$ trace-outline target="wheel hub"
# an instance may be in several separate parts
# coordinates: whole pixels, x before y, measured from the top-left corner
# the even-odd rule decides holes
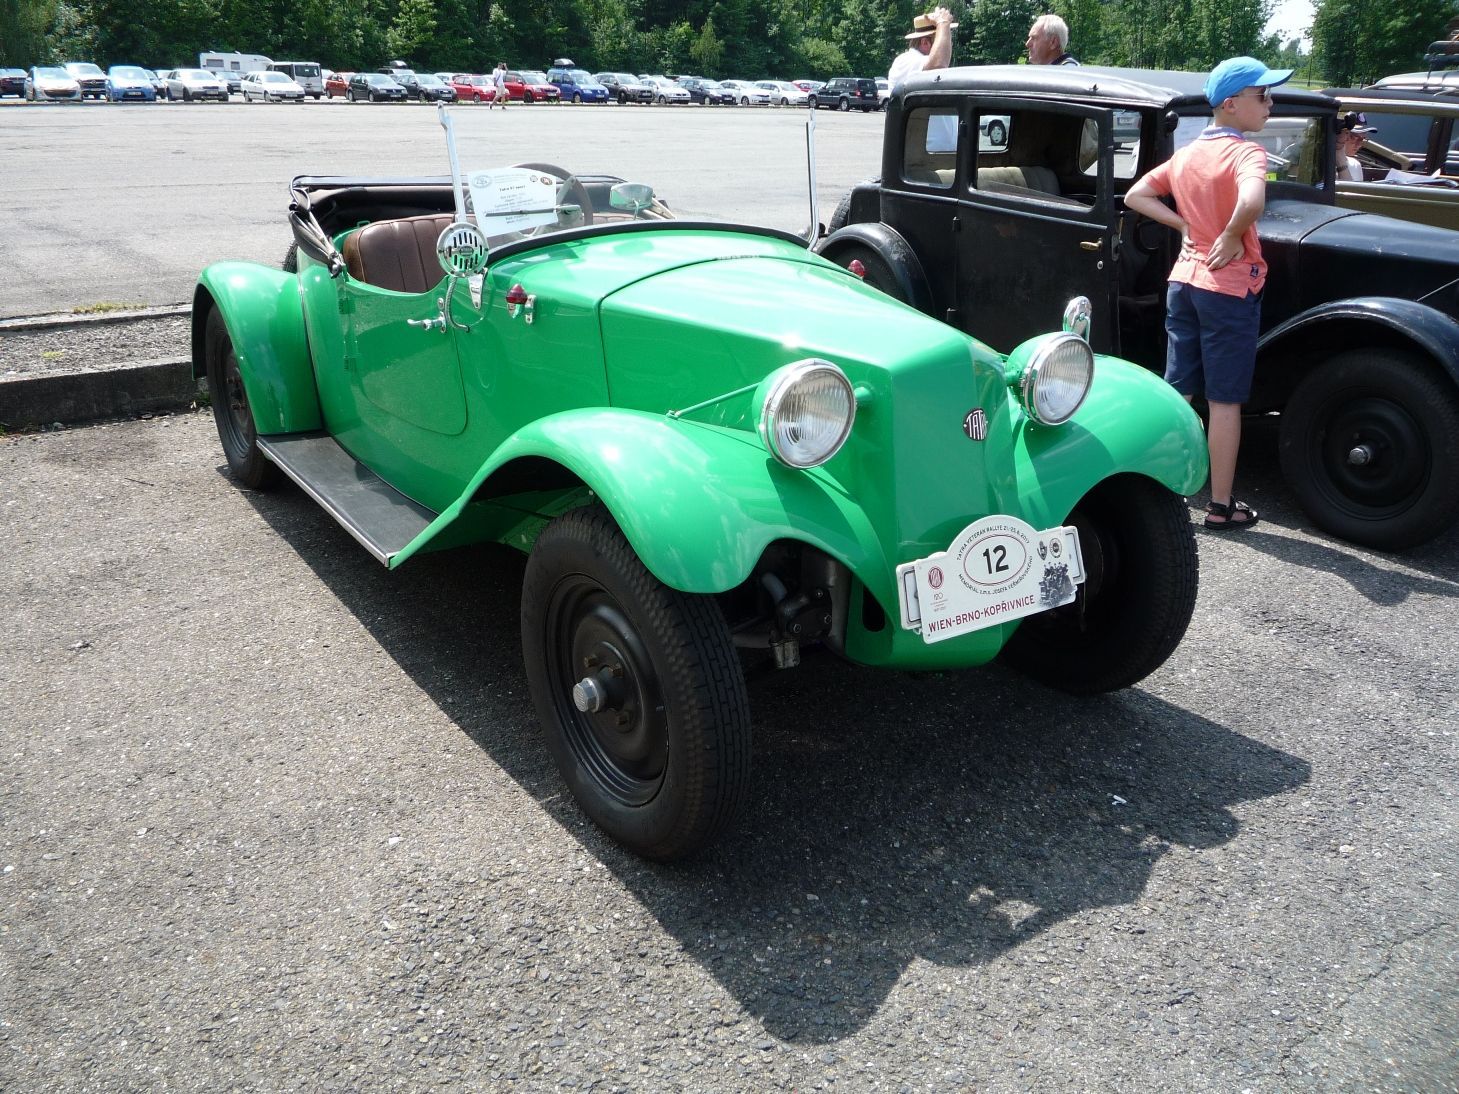
[[[1321,446],[1322,458],[1333,487],[1352,503],[1381,510],[1392,509],[1396,501],[1402,504],[1423,486],[1427,472],[1424,458],[1425,446],[1420,425],[1404,407],[1388,399],[1371,396],[1350,401],[1333,415]]]

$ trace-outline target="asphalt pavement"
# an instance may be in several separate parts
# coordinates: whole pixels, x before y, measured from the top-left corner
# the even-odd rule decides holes
[[[0,1089],[854,1090],[1451,1090],[1459,1088],[1457,700],[1459,533],[1402,556],[1382,556],[1316,534],[1293,507],[1277,471],[1271,420],[1251,424],[1243,454],[1243,492],[1264,514],[1251,532],[1199,535],[1203,581],[1195,621],[1173,659],[1140,686],[1109,697],[1072,701],[1001,668],[931,675],[872,672],[822,657],[751,684],[755,770],[751,804],[737,827],[700,860],[671,868],[644,864],[601,837],[568,798],[543,745],[527,693],[518,634],[521,557],[496,547],[442,552],[387,573],[296,488],[250,494],[229,480],[209,413],[196,411],[0,438],[0,504],[8,556],[0,588],[9,619],[0,648]],[[272,257],[283,220],[273,192],[267,242],[254,238],[247,185],[217,243]],[[201,229],[184,215],[129,245],[201,257]],[[16,146],[16,128],[50,109],[6,110],[0,154]],[[73,109],[76,126],[106,111]]]

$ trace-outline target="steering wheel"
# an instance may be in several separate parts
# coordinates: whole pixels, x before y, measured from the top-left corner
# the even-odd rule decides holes
[[[583,184],[567,170],[557,165],[539,162],[527,162],[511,165],[515,168],[538,170],[551,174],[566,181],[558,190],[557,201],[562,205],[564,196],[570,197],[572,202],[580,207],[583,219],[582,226],[592,225],[594,219],[591,198]]]

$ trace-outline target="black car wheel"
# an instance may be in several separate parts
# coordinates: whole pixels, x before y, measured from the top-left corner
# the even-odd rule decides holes
[[[1087,578],[1071,604],[1023,619],[1002,655],[1013,667],[1047,686],[1073,694],[1098,694],[1131,686],[1163,664],[1181,641],[1194,611],[1198,585],[1198,562],[1194,531],[1184,499],[1152,480],[1133,473],[1105,480],[1081,500],[1066,522],[1078,528]]]
[[[1336,355],[1303,379],[1283,410],[1279,445],[1283,472],[1301,507],[1320,528],[1343,539],[1383,550],[1399,550],[1420,544],[1452,525],[1459,514],[1459,493],[1453,486],[1459,475],[1459,396],[1452,382],[1418,354],[1390,348],[1354,349]]]
[[[355,91],[352,87],[346,90],[346,98],[348,102],[353,103],[356,101]]]
[[[620,90],[617,95],[617,101],[619,105],[626,105],[628,101],[628,95]]]
[[[848,98],[843,97],[838,100],[838,109],[842,112],[849,112],[850,108],[850,102]]]
[[[662,584],[647,570],[605,509],[593,507],[571,511],[555,520],[539,536],[528,559],[522,593],[522,645],[530,688],[554,761],[583,811],[613,838],[637,854],[662,861],[683,857],[707,843],[734,818],[747,792],[750,758],[748,703],[741,666],[723,615],[712,598],[681,593]]]
[[[526,104],[531,104],[535,102],[535,97],[531,91],[524,91],[522,101]]]
[[[215,307],[208,315],[205,329],[204,346],[206,374],[215,422],[230,471],[241,484],[252,489],[265,490],[277,484],[281,475],[280,469],[263,455],[256,442],[256,428],[233,345],[220,311]]]
[[[581,94],[577,92],[574,92],[571,101],[575,104],[581,104],[583,101]]]
[[[989,122],[987,129],[988,138],[991,145],[1000,146],[1006,144],[1007,132],[1004,122],[995,120]]]
[[[192,98],[191,90],[185,86],[183,89],[183,101],[190,102]]]

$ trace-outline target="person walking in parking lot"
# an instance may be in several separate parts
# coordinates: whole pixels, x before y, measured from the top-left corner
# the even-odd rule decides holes
[[[1036,19],[1029,30],[1026,41],[1026,48],[1030,65],[1077,65],[1081,64],[1068,51],[1069,31],[1065,20],[1055,14],[1044,14]]]
[[[1271,88],[1291,78],[1292,70],[1271,71],[1259,60],[1242,56],[1223,61],[1209,74],[1204,89],[1214,120],[1196,139],[1138,180],[1124,197],[1127,208],[1181,232],[1181,250],[1169,277],[1166,320],[1168,343],[1165,377],[1187,400],[1203,392],[1209,405],[1208,438],[1211,494],[1203,525],[1221,531],[1249,528],[1258,522],[1258,512],[1234,497],[1233,487],[1241,430],[1240,411],[1250,392],[1260,325],[1261,295],[1267,272],[1255,226],[1264,209],[1267,161],[1264,148],[1244,135],[1263,129],[1272,109]],[[1160,199],[1173,196],[1174,211]]]
[[[493,71],[494,96],[490,106],[500,105],[504,110],[510,100],[506,87],[506,63],[502,60]]]
[[[894,94],[901,82],[919,72],[946,68],[950,62],[952,36],[951,31],[959,25],[952,21],[950,9],[938,7],[931,12],[914,17],[914,31],[904,36],[910,47],[895,58],[888,72],[889,91]]]

